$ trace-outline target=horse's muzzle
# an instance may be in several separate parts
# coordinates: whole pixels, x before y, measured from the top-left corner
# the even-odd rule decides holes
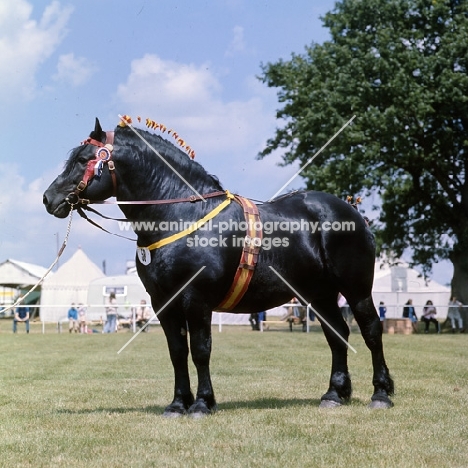
[[[57,203],[55,203],[49,199],[44,192],[43,199],[43,203],[48,213],[58,218],[63,218],[67,217],[70,211],[71,206],[64,198]]]

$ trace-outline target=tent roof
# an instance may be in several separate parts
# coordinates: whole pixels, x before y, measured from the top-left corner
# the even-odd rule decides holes
[[[100,278],[94,280],[90,282],[90,286],[97,285],[113,285],[117,284],[126,285],[132,285],[136,284],[139,285],[143,285],[139,277],[135,275],[118,275],[116,276],[107,276]]]
[[[411,293],[422,292],[432,293],[441,292],[445,293],[450,292],[450,288],[440,284],[433,280],[425,280],[423,276],[416,270],[410,268],[408,264],[404,262],[400,262],[397,266],[406,270],[407,276],[407,292]],[[374,281],[373,291],[383,292],[387,290],[391,293],[392,289],[392,266],[389,265],[380,261],[375,262]]]
[[[78,248],[71,258],[56,271],[54,275],[45,279],[43,285],[43,290],[50,286],[61,285],[61,286],[72,285],[88,285],[90,281],[100,278],[105,276],[101,269],[88,258],[81,248]]]
[[[0,285],[14,288],[20,286],[27,286],[34,285],[45,273],[48,269],[41,266],[25,262],[23,262],[11,259],[8,259],[0,264]]]

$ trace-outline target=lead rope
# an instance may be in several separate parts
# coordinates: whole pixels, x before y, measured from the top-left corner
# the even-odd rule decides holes
[[[15,303],[8,307],[4,309],[5,312],[12,309],[16,307],[23,301],[39,286],[52,270],[54,268],[66,247],[68,240],[70,234],[73,214],[73,208],[70,211],[67,229],[66,234],[61,247],[58,252],[56,258],[44,274],[28,292],[24,295],[19,297]]]

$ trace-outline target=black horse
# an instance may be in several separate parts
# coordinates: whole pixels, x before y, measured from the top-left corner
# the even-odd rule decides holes
[[[211,333],[211,316],[225,298],[239,269],[239,259],[245,245],[247,223],[242,206],[234,200],[229,204],[229,192],[225,192],[217,179],[175,145],[155,134],[129,126],[118,126],[114,132],[103,132],[98,119],[88,141],[72,151],[63,171],[45,192],[43,200],[48,212],[60,218],[66,217],[72,209],[115,196],[118,202],[163,200],[167,202],[132,203],[120,205],[125,217],[134,223],[138,246],[146,247],[186,229],[186,221],[197,222],[224,203],[223,208],[204,225],[159,248],[141,249],[137,259],[138,274],[151,298],[154,311],[162,309],[159,319],[167,339],[175,376],[174,399],[165,409],[165,416],[177,416],[187,413],[195,417],[215,412],[216,404],[210,375]],[[310,304],[320,315],[321,324],[332,353],[332,370],[328,389],[321,399],[321,407],[339,406],[351,397],[351,382],[347,362],[349,329],[336,303],[339,292],[346,298],[372,356],[374,392],[369,405],[374,408],[392,407],[393,382],[384,359],[381,324],[371,296],[375,256],[374,238],[365,221],[356,209],[332,195],[313,191],[299,191],[284,195],[258,206],[259,216],[263,226],[263,239],[250,239],[251,244],[257,243],[258,261],[256,266],[242,265],[247,271],[254,272],[248,287],[232,313],[256,313],[285,303],[295,296]],[[191,391],[188,364],[189,348],[198,374],[198,387],[195,399]]]

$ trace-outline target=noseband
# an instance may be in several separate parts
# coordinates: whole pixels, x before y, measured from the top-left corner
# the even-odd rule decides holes
[[[66,201],[73,206],[79,204],[88,204],[89,200],[80,198],[80,194],[88,185],[91,179],[96,176],[100,176],[105,165],[107,164],[112,180],[113,186],[113,191],[112,196],[116,197],[117,183],[115,172],[115,166],[112,160],[112,156],[114,137],[114,132],[106,132],[106,142],[105,144],[95,139],[89,138],[81,143],[85,145],[92,145],[97,147],[94,159],[88,161],[85,172],[82,179],[77,186],[75,190],[66,197]]]

